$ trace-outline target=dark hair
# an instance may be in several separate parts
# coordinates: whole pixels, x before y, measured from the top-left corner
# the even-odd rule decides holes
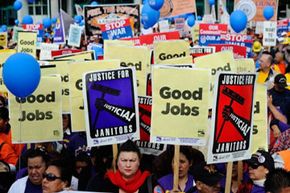
[[[43,161],[47,164],[49,160],[49,158],[48,154],[44,148],[40,147],[34,149],[32,148],[27,150],[26,157],[27,163],[28,161],[28,159],[38,157],[42,157]]]
[[[4,98],[1,94],[0,96],[0,102],[2,102],[3,106],[3,107],[7,105],[6,102],[5,96]]]
[[[5,107],[0,107],[0,118],[2,118],[2,119],[7,121],[8,119],[9,121],[9,112],[7,108]]]
[[[123,152],[133,152],[137,153],[137,154],[140,160],[141,158],[141,154],[139,148],[133,141],[129,139],[130,140],[128,140],[120,146],[118,153],[117,159],[118,158],[119,158],[120,153]]]
[[[54,160],[50,162],[48,166],[52,166],[57,167],[60,173],[61,180],[65,182],[67,182],[67,186],[69,187],[71,183],[72,175],[72,168],[68,166],[67,162],[66,160],[56,159],[58,160]]]
[[[266,177],[266,180],[264,184],[265,190],[265,192],[277,193],[281,193],[280,192],[282,188],[290,187],[290,173],[285,170],[286,169],[281,168],[277,168],[273,170],[274,171],[268,173]]]

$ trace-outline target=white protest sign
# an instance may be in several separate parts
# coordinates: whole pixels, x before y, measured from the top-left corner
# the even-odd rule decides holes
[[[276,46],[276,42],[277,26],[277,22],[267,21],[264,22],[263,35],[263,45],[266,46]]]

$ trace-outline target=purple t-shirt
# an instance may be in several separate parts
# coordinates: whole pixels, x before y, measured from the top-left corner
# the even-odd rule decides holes
[[[172,190],[173,188],[173,174],[168,174],[168,175],[161,177],[158,181],[158,182],[162,187],[165,190]],[[188,177],[188,179],[186,183],[185,190],[181,190],[185,192],[188,191],[191,187],[195,186],[195,182],[193,176],[189,174]]]
[[[26,185],[25,192],[23,193],[42,193],[42,187],[41,183],[40,185],[35,185],[32,183],[31,183],[29,179],[28,179],[26,183]]]

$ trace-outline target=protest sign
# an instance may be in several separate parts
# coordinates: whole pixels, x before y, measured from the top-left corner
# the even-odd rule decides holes
[[[179,145],[196,145],[198,146],[205,145],[205,135],[207,128],[209,97],[209,87],[210,71],[205,69],[176,68],[153,65],[152,72],[152,99],[153,97],[151,124],[151,131],[150,142]],[[189,84],[185,84],[184,80],[191,83]],[[196,77],[199,77],[199,81],[196,81]]]
[[[18,32],[20,31],[24,31],[23,28],[15,26],[13,28],[13,39],[12,37],[13,42],[18,42]]]
[[[264,149],[268,149],[268,142],[267,131],[268,125],[267,120],[267,87],[261,84],[256,84],[256,87],[254,99],[254,111],[252,135],[251,149],[251,153],[255,152],[260,148]]]
[[[125,19],[121,19],[117,21],[110,22],[105,24],[100,24],[101,29],[102,33],[102,38],[111,40],[125,38],[129,38],[133,37],[133,35],[130,20],[129,18]]]
[[[198,41],[199,41],[199,24],[195,24],[191,29],[192,29],[191,32],[192,36],[192,40],[194,43]]]
[[[104,58],[108,57],[105,55],[109,52],[108,49],[111,46],[115,46],[113,45],[117,46],[119,45],[120,46],[132,46],[135,44],[131,41],[123,40],[104,40]]]
[[[188,65],[192,65],[193,64],[192,57],[190,56],[185,56],[187,57],[176,58],[168,59],[160,61],[159,64],[172,65],[177,65],[175,66],[183,65],[181,66],[188,64]]]
[[[47,43],[40,43],[40,54],[39,59],[42,60],[51,60],[52,58],[51,51],[53,50],[57,50],[59,49],[59,45],[55,44]]]
[[[88,39],[93,36],[96,36],[101,34],[100,24],[104,24],[112,22],[115,22],[124,19],[129,19],[132,29],[133,35],[136,36],[140,34],[140,5],[134,4],[127,4],[115,5],[111,4],[113,5],[106,5],[88,6],[84,6],[85,28],[85,33]]]
[[[251,146],[250,142],[252,133],[254,93],[256,74],[240,74],[220,72],[218,73],[215,88],[214,98],[215,100],[213,108],[212,125],[207,156],[207,163],[216,163],[236,161],[250,158],[251,154]]]
[[[74,53],[82,52],[84,50],[78,49],[73,49],[65,48],[67,49],[53,50],[52,49],[51,54],[52,58],[54,58],[58,56],[66,55],[70,54],[70,55]]]
[[[62,123],[61,100],[61,80],[60,76],[42,76],[40,83],[38,87],[33,94],[25,98],[20,98],[16,97],[9,93],[9,98],[10,120],[11,128],[13,133],[12,138],[13,143],[27,143],[38,142],[55,141],[59,141],[63,139]]]
[[[263,30],[263,46],[276,46],[276,39],[277,35],[276,37],[277,29],[277,24],[276,22],[266,21],[265,20],[263,27],[264,27]]]
[[[218,52],[225,51],[229,51],[233,52],[234,56],[235,59],[246,58],[247,53],[246,52],[246,47],[242,46],[227,44],[210,44],[210,46],[214,46],[217,53]]]
[[[96,146],[112,144],[122,143],[130,139],[139,139],[139,117],[136,87],[135,71],[132,67],[112,70],[87,72],[83,76],[84,90],[83,88],[84,101],[86,116],[86,129],[88,146]]]
[[[151,50],[144,46],[135,47],[133,46],[118,46],[114,45],[116,46],[109,46],[107,47],[104,59],[120,59],[121,63],[120,64],[121,67],[134,67],[136,70],[137,81],[138,95],[145,95],[146,89],[146,74],[147,70],[150,66],[151,62]]]
[[[221,40],[221,35],[226,34],[228,29],[228,28],[227,24],[206,24],[203,23],[199,24],[199,45],[202,46],[206,46],[210,44],[219,44]]]
[[[278,1],[276,0],[266,0],[268,1],[262,0],[250,0],[252,1],[244,0],[235,0],[235,4],[234,8],[235,10],[238,9],[244,11],[250,19],[251,20],[256,22],[259,21],[264,21],[266,20],[263,15],[263,11],[266,6],[272,6],[274,9],[274,14],[272,18],[269,20],[274,21],[278,20],[277,19]]]
[[[0,68],[2,68],[3,64],[6,60],[8,58],[12,55],[16,53],[16,50],[12,49],[3,49],[1,50],[0,51]],[[0,73],[0,76],[2,76],[2,73]]]
[[[8,42],[7,32],[0,32],[0,46],[4,48],[7,48]]]
[[[182,1],[174,0],[165,0],[163,5],[161,9],[160,10],[160,18],[167,18],[181,15],[189,13],[196,13],[196,4],[195,0],[185,0],[181,2]]]
[[[70,25],[69,34],[68,41],[68,45],[78,47],[80,47],[81,39],[81,38],[83,27],[76,25],[72,24]]]
[[[60,13],[60,17],[57,18],[57,21],[54,28],[54,34],[53,43],[56,44],[64,44],[65,42],[65,38],[64,23],[63,18]]]
[[[282,33],[284,32],[286,33],[290,30],[288,29],[289,21],[290,21],[287,17],[287,19],[278,20],[277,23],[277,37],[280,38],[282,37]]]
[[[252,59],[235,59],[236,66],[238,74],[239,73],[243,73],[245,72],[254,73],[256,72],[254,60]]]
[[[90,60],[94,60],[95,58],[95,56],[94,51],[84,51],[82,52],[76,52],[71,54],[67,54],[59,56],[57,56],[53,57],[53,60],[72,60],[79,61]]]
[[[97,61],[93,60],[95,61],[81,61],[73,62],[69,64],[69,80],[70,86],[69,85],[70,97],[72,123],[71,121],[72,129],[72,131],[85,131],[84,109],[84,104],[82,91],[83,87],[82,78],[83,73],[90,71],[96,70],[111,69],[118,68],[120,64],[120,60],[105,60]]]
[[[210,54],[215,53],[215,47],[213,46],[193,46],[195,47],[190,47],[190,52],[193,60],[194,62],[194,58],[201,56],[207,55]]]
[[[252,37],[244,34],[227,34],[229,33],[221,35],[221,40],[220,44],[229,44],[241,46],[246,47],[247,56],[248,58],[252,57],[252,49],[253,41]]]
[[[195,66],[198,68],[206,68],[211,70],[211,75],[210,86],[210,90],[212,93],[213,95],[213,90],[215,79],[216,81],[216,76],[215,76],[218,71],[229,71],[236,72],[236,66],[234,60],[233,53],[229,51],[222,51],[224,52],[219,52],[208,55],[203,56],[195,58]]]
[[[36,57],[36,47],[37,33],[35,32],[27,32],[21,31],[23,32],[18,32],[18,41],[17,52],[21,52],[26,53],[32,55],[35,59]]]
[[[170,40],[168,41],[162,41],[154,42],[154,62],[155,64],[159,64],[160,61],[162,61],[174,58],[180,58],[190,56],[189,48],[189,44],[187,41],[183,40]]]
[[[43,40],[44,33],[44,29],[43,24],[23,24],[22,27],[24,30],[25,31],[29,31],[36,32],[37,34],[37,42],[42,42]]]

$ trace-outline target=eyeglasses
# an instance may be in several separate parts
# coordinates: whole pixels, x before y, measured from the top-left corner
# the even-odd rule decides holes
[[[45,179],[45,178],[49,181],[55,181],[57,179],[61,179],[61,177],[58,177],[53,174],[49,173],[45,173],[44,175],[43,173],[43,179]]]

